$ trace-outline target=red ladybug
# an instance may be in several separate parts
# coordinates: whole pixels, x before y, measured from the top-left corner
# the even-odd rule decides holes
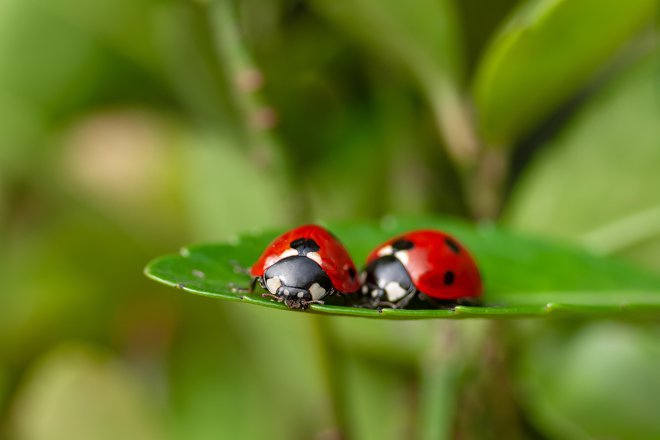
[[[435,230],[416,230],[394,238],[379,246],[369,255],[363,277],[364,283],[362,289],[366,303],[374,307],[405,308],[415,296],[435,306],[444,306],[458,302],[474,302],[482,294],[482,284],[479,272],[475,262],[465,248],[449,235]]]
[[[337,238],[321,226],[313,225],[305,225],[285,233],[277,238],[269,245],[251,268],[250,274],[254,277],[252,287],[258,281],[261,286],[269,291],[262,296],[273,298],[291,308],[306,310],[310,304],[323,304],[322,299],[337,292],[344,294],[358,292],[360,285],[355,266],[347,251]]]

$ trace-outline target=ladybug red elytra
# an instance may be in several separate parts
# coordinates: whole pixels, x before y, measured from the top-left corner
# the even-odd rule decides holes
[[[418,298],[435,307],[464,302],[475,302],[482,292],[482,282],[476,263],[464,247],[448,234],[434,230],[415,230],[394,238],[380,245],[368,256],[365,271],[362,275],[363,279],[362,294],[366,304],[373,307],[405,308],[413,299]]]
[[[335,293],[348,294],[356,292],[361,288],[354,263],[346,250],[339,240],[323,227],[315,225],[304,225],[281,235],[270,244],[251,268],[250,273],[253,278],[252,287],[258,282],[267,292],[261,296],[272,298],[294,309],[307,309],[310,304],[323,304],[322,299]]]

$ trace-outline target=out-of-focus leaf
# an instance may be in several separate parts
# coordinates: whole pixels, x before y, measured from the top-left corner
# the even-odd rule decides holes
[[[0,150],[0,167],[14,173],[29,169],[40,161],[33,152],[44,144],[44,136],[50,136],[48,130],[57,129],[70,121],[73,114],[78,116],[91,106],[110,103],[144,101],[161,105],[170,99],[170,92],[164,86],[157,57],[146,36],[145,26],[150,26],[149,7],[156,3],[151,0],[104,1],[104,6],[67,0],[25,1],[7,0],[0,5],[0,123],[3,140]],[[107,30],[123,41],[115,46],[115,39],[101,36]],[[106,28],[102,32],[94,29],[97,25]]]
[[[485,140],[493,146],[507,146],[524,134],[584,84],[597,68],[626,40],[654,17],[657,9],[657,0],[633,0],[625,2],[614,0],[533,0],[524,3],[509,19],[484,56],[477,72],[474,86],[475,98],[480,120],[480,127]]]
[[[90,348],[82,346],[62,346],[49,354],[36,366],[19,392],[13,411],[12,426],[16,439],[27,440],[89,439],[110,440],[121,438],[162,439],[163,435],[158,417],[155,411],[155,402],[148,400],[138,381],[116,362]]]
[[[626,73],[605,89],[584,109],[548,147],[522,177],[513,192],[512,200],[505,215],[508,223],[519,229],[566,238],[583,237],[584,243],[600,252],[613,252],[630,248],[628,256],[660,270],[660,174],[657,169],[660,162],[660,107],[658,82],[659,54],[656,50],[650,57]]]
[[[394,235],[408,230],[422,228],[438,228],[453,234],[472,251],[478,262],[485,281],[484,307],[457,306],[454,310],[400,310],[386,309],[379,311],[359,308],[324,305],[312,305],[311,312],[380,318],[399,319],[488,317],[496,318],[578,313],[613,314],[645,312],[656,315],[660,312],[660,277],[628,265],[605,258],[600,258],[574,248],[521,236],[492,227],[476,228],[466,224],[441,218],[420,218],[385,222],[381,225],[369,223],[355,223],[331,228],[344,242],[360,265],[372,248]],[[287,309],[281,304],[262,298],[260,294],[239,294],[231,292],[231,284],[248,285],[249,278],[236,272],[234,263],[249,267],[278,233],[271,232],[239,238],[232,243],[199,245],[183,248],[180,255],[169,255],[157,259],[147,266],[144,273],[155,280],[188,292],[234,301],[241,301],[281,309]]]
[[[85,38],[77,29],[65,26],[46,11],[40,3],[31,1],[7,1],[0,4],[0,63],[3,67],[0,71],[0,131],[5,134],[0,151],[0,165],[7,160],[17,161],[31,154],[25,151],[25,144],[32,145],[47,123],[50,111],[56,106],[64,107],[80,102],[100,74],[99,49],[93,42]]]
[[[340,385],[345,389],[346,397],[345,408],[347,415],[347,438],[366,439],[393,439],[410,438],[410,407],[414,406],[413,395],[408,392],[410,376],[400,370],[388,368],[386,364],[371,362],[351,356],[346,356],[342,361],[344,371],[342,375],[346,382]]]
[[[284,190],[271,180],[265,171],[234,145],[234,139],[228,136],[204,136],[189,134],[181,136],[182,144],[188,147],[181,151],[181,170],[185,178],[183,182],[187,209],[192,227],[197,237],[208,239],[224,237],[238,230],[246,230],[276,226],[284,222],[286,218],[285,210],[288,206]]]
[[[318,9],[352,34],[359,41],[392,65],[404,67],[419,84],[434,114],[434,118],[451,156],[460,163],[467,164],[473,162],[477,149],[477,142],[468,111],[463,103],[462,90],[464,63],[461,31],[453,0],[418,0],[402,1],[355,0],[340,2],[329,0],[315,0]]]
[[[128,57],[141,66],[157,73],[160,61],[154,48],[153,34],[150,30],[154,24],[154,16],[163,2],[156,0],[98,0],[92,3],[80,2],[76,0],[50,0],[45,2],[45,7],[53,16],[75,28],[83,31],[89,39],[99,40],[124,56]]]
[[[314,3],[323,14],[327,16],[354,35],[366,45],[387,60],[396,63],[402,63],[425,85],[446,81],[455,84],[460,81],[463,68],[462,52],[459,39],[459,28],[452,0],[411,0],[403,2],[395,0],[353,0],[338,2],[330,0],[315,0]]]
[[[318,361],[318,341],[310,325],[310,316],[266,313],[265,309],[239,307],[229,304],[225,307],[209,307],[187,298],[182,304],[186,318],[179,331],[179,341],[171,353],[169,378],[172,413],[172,429],[175,439],[207,438],[209,433],[222,438],[270,438],[274,439],[311,438],[330,424],[331,416],[328,411],[327,392],[323,387],[322,365]],[[259,423],[246,423],[255,413],[259,414]],[[316,414],[316,417],[300,418],[302,413]]]
[[[560,333],[548,328],[533,335],[533,343],[526,345],[529,349],[524,355],[519,379],[524,403],[532,419],[541,431],[557,439],[568,439],[607,438],[648,440],[660,438],[660,421],[657,416],[657,409],[660,404],[660,348],[657,343],[659,334],[657,328],[635,328],[613,323],[591,324],[577,332]]]

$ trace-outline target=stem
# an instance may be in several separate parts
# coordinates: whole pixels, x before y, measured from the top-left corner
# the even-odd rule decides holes
[[[456,415],[457,397],[459,390],[460,376],[465,366],[464,361],[465,346],[460,341],[460,327],[461,323],[449,321],[438,323],[433,344],[421,366],[422,370],[420,385],[419,429],[418,438],[422,440],[443,440],[453,438],[454,419]]]
[[[466,185],[468,201],[475,219],[482,220],[495,220],[499,215],[502,208],[504,189],[504,183],[508,174],[509,157],[506,149],[493,147],[485,149],[480,154],[477,165]]]
[[[343,376],[341,373],[345,367],[339,361],[343,355],[338,347],[327,318],[320,316],[311,316],[311,326],[317,338],[321,369],[326,385],[331,404],[331,409],[335,423],[337,432],[337,438],[345,438],[348,428],[348,418],[345,410],[346,406],[346,395],[344,391],[346,384],[342,382]]]
[[[508,170],[508,156],[505,149],[493,147],[485,148],[478,137],[473,116],[467,102],[455,86],[445,81],[426,82],[433,85],[427,86],[428,94],[435,117],[437,127],[440,135],[444,141],[448,155],[456,166],[461,176],[463,186],[470,210],[473,218],[481,220],[493,220],[499,215],[502,203],[503,187]]]
[[[523,421],[516,399],[510,376],[509,356],[511,352],[507,342],[506,323],[499,321],[486,321],[480,330],[483,337],[476,341],[479,349],[469,358],[463,381],[464,387],[461,394],[460,405],[461,411],[457,414],[455,438],[500,438],[513,440],[527,438]]]
[[[294,220],[307,219],[310,210],[308,196],[301,187],[300,182],[294,180],[295,173],[288,172],[287,152],[274,130],[278,123],[278,113],[272,106],[268,105],[262,95],[265,77],[252,58],[239,29],[236,7],[228,0],[216,0],[209,4],[209,13],[211,24],[215,37],[215,45],[219,60],[231,82],[231,90],[243,127],[243,131],[250,156],[258,168],[270,170],[272,179],[294,196],[288,199],[288,205],[284,211],[290,213]]]
[[[449,156],[459,169],[464,172],[472,169],[477,161],[479,156],[480,146],[476,133],[471,113],[463,98],[455,87],[446,82],[441,82],[440,84],[429,87],[429,98],[439,133],[445,144]]]
[[[267,155],[261,158],[267,160],[266,165],[270,165],[274,158],[280,156],[281,148],[278,141],[271,131],[277,125],[277,115],[274,109],[265,103],[260,93],[265,81],[262,72],[253,61],[245,44],[238,26],[237,12],[231,2],[227,0],[215,0],[209,6],[209,15],[215,38],[215,45],[219,60],[231,82],[230,90],[237,108],[242,120],[244,132],[247,138],[247,146],[254,152]]]

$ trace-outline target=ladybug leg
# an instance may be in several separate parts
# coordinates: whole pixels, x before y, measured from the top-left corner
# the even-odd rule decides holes
[[[383,308],[398,308],[397,304],[387,301],[378,301],[375,308],[379,310]],[[371,308],[374,308],[372,305]]]
[[[412,299],[416,296],[417,292],[416,288],[407,292],[404,297],[402,297],[399,301],[395,302],[386,301],[380,300],[374,301],[371,308],[375,308],[380,311],[383,308],[402,309],[406,307]]]
[[[259,277],[254,277],[251,281],[248,287],[243,287],[238,285],[234,283],[229,283],[228,287],[229,286],[233,294],[234,293],[254,293],[256,286],[257,282],[261,282],[259,283],[262,284]]]
[[[351,298],[348,297],[352,295],[340,294],[334,287],[329,290],[327,294],[323,296],[323,304],[331,305],[336,306],[342,306],[346,307],[356,305],[351,302]]]
[[[391,307],[393,308],[400,309],[404,309],[417,294],[417,290],[416,289],[412,289],[402,298],[395,304]]]
[[[284,297],[273,294],[268,292],[269,293],[262,293],[261,297],[262,296],[264,298],[270,298],[275,300],[278,302],[282,302],[284,301]]]
[[[469,304],[463,303],[461,299],[457,300],[442,300],[430,297],[422,293],[419,294],[420,299],[429,305],[433,308],[438,309],[450,310],[454,309],[458,305],[467,305]]]

